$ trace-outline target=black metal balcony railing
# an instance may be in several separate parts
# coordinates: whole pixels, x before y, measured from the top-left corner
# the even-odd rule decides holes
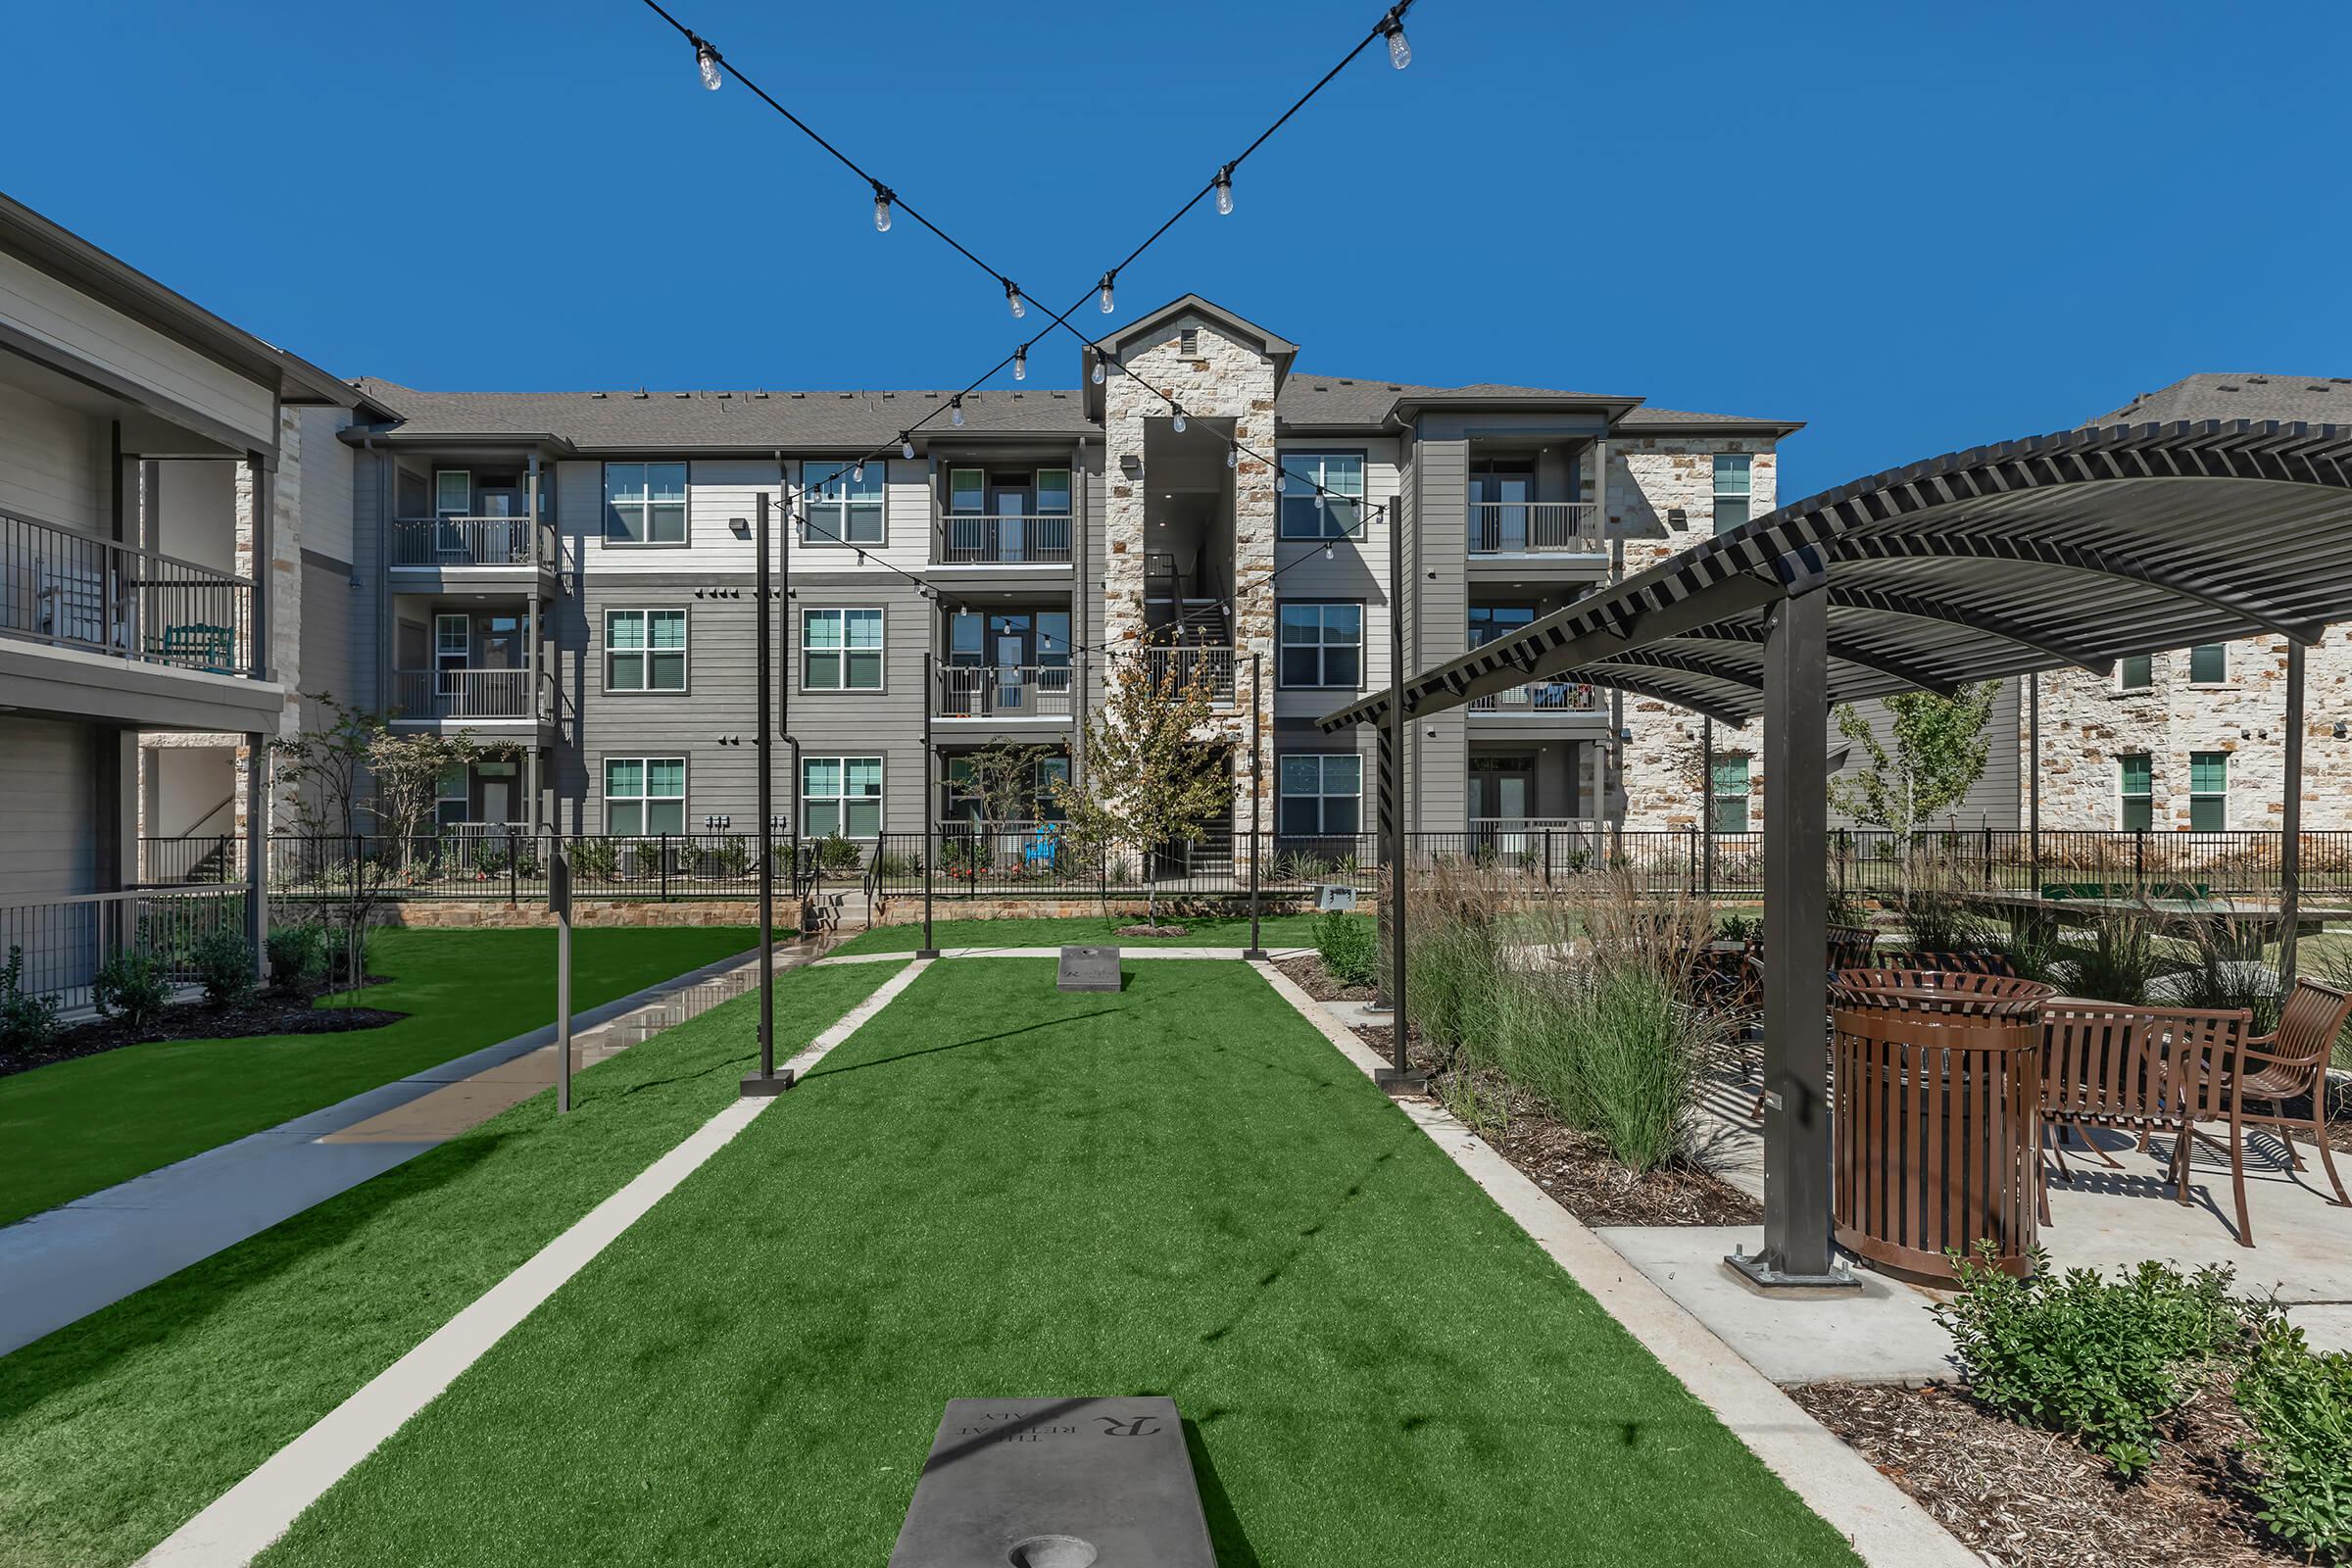
[[[228,675],[250,674],[251,579],[11,515],[0,514],[0,631],[60,646],[86,649],[149,663]]]
[[[96,974],[107,959],[125,953],[144,953],[160,958],[166,980],[186,984],[198,978],[192,956],[199,940],[218,929],[243,930],[250,893],[242,886],[136,890],[0,903],[0,955],[21,954],[20,987],[28,994],[47,997],[69,1010],[93,1004]]]
[[[549,714],[548,682],[541,681],[537,708],[532,705],[531,671],[519,668],[448,668],[394,673],[394,704],[397,718],[415,720],[546,718]]]
[[[941,520],[941,563],[948,564],[1066,564],[1072,561],[1072,518],[1066,514],[948,514]]]
[[[1468,706],[1473,712],[1494,712],[1505,714],[1589,713],[1598,711],[1601,706],[1597,689],[1586,683],[1535,681],[1503,692],[1474,699]]]
[[[1038,718],[1066,719],[1074,716],[1082,676],[1077,665],[1042,665],[948,666],[938,669],[936,717],[947,718]]]
[[[396,567],[530,566],[554,564],[557,559],[556,535],[552,520],[523,517],[451,515],[426,518],[398,518],[392,522],[391,564]]]
[[[1206,688],[1212,706],[1229,707],[1235,702],[1236,650],[1230,647],[1185,646],[1148,648],[1147,668],[1155,686],[1170,681],[1181,688],[1197,683]]]
[[[1599,506],[1590,502],[1474,502],[1469,505],[1469,550],[1474,554],[1600,554],[1604,549]]]

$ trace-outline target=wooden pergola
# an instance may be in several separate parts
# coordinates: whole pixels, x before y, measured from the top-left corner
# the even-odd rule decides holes
[[[1765,823],[1765,1243],[1760,1256],[1739,1261],[1759,1284],[1799,1287],[1843,1281],[1830,1239],[1830,1130],[1826,1096],[1827,719],[1833,704],[2073,665],[2105,675],[2120,657],[2266,635],[2283,636],[2288,648],[2281,895],[2289,933],[2298,893],[2304,654],[2330,621],[2352,618],[2352,427],[2268,421],[2199,421],[2076,429],[1960,452],[1862,479],[1776,510],[1455,659],[1394,685],[1317,721],[1325,732],[1379,726],[1380,819],[1401,876],[1405,730],[1410,721],[1541,678],[1580,681],[1668,702],[1730,724],[1764,717]],[[1401,917],[1391,921],[1396,956],[1403,949]]]

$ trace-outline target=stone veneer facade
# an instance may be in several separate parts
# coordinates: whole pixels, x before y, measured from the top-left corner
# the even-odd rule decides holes
[[[1714,458],[1722,453],[1751,456],[1750,516],[1760,516],[1777,507],[1777,460],[1770,439],[1640,437],[1622,429],[1612,442],[1606,513],[1613,540],[1622,543],[1626,574],[1638,573],[1714,533]],[[1634,732],[1624,749],[1625,826],[1632,830],[1691,828],[1704,822],[1701,718],[1656,699],[1627,695],[1623,699],[1623,724]],[[1750,827],[1761,827],[1765,780],[1761,772],[1762,733],[1760,722],[1736,728],[1717,725],[1713,741],[1718,756],[1744,755],[1750,758]],[[1687,525],[1673,528],[1667,514],[1680,508]]]
[[[2186,650],[2153,656],[2152,685],[2141,690],[2119,691],[2116,679],[2070,669],[2041,675],[2041,821],[2045,829],[2114,829],[2121,822],[2120,757],[2145,753],[2151,760],[2154,829],[2184,829],[2190,824],[2189,769],[2192,753],[2220,752],[2230,756],[2226,822],[2230,829],[2276,829],[2281,824],[2284,769],[2285,642],[2278,637],[2227,644],[2225,681],[2190,682]],[[2352,718],[2352,637],[2337,627],[2306,655],[2303,826],[2311,831],[2352,829],[2352,743],[2337,728]],[[2027,805],[2030,732],[2020,723],[2021,814]]]
[[[1275,451],[1275,365],[1260,348],[1235,339],[1210,316],[1187,313],[1160,323],[1148,342],[1126,344],[1119,358],[1135,375],[1109,373],[1103,386],[1106,464],[1104,621],[1106,646],[1115,649],[1140,643],[1144,629],[1150,472],[1146,465],[1146,432],[1172,417],[1159,393],[1181,405],[1189,418],[1231,419],[1238,442],[1262,454]],[[1272,668],[1277,595],[1267,583],[1275,567],[1277,479],[1269,465],[1244,457],[1234,470],[1234,632],[1236,657],[1234,709],[1214,721],[1214,738],[1232,743],[1235,821],[1249,821],[1250,715],[1258,709],[1251,684],[1252,657]],[[1267,761],[1257,782],[1264,821],[1275,819],[1270,701],[1261,745]],[[1186,328],[1197,329],[1196,354],[1181,353],[1181,337]]]

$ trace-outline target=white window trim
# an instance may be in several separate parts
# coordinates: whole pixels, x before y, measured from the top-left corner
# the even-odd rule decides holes
[[[604,694],[625,698],[685,695],[692,690],[691,648],[693,633],[691,612],[685,607],[667,606],[611,607],[606,610],[602,635],[604,640]],[[679,648],[683,669],[682,684],[671,688],[656,688],[649,684],[634,688],[614,686],[612,679],[612,662],[616,655],[611,635],[614,616],[631,615],[649,617],[654,614],[677,614],[685,628],[685,637]],[[639,658],[644,674],[650,683],[653,648],[650,639],[651,622],[649,618],[646,624],[646,640],[638,649],[620,651],[624,656]]]
[[[1362,833],[1364,792],[1367,772],[1360,753],[1352,751],[1292,751],[1283,753],[1276,760],[1276,827],[1278,836],[1291,838],[1350,837]],[[1283,826],[1283,802],[1308,799],[1316,800],[1317,828],[1311,833],[1292,832]],[[1321,788],[1325,778],[1325,764],[1330,759],[1351,759],[1356,762],[1357,781],[1354,793],[1333,792]],[[1310,795],[1296,794],[1287,788],[1286,763],[1312,758],[1317,763],[1317,790]],[[1323,801],[1352,799],[1356,804],[1357,828],[1351,831],[1334,830],[1325,825]]]
[[[872,696],[888,691],[889,612],[887,606],[863,605],[803,605],[798,615],[799,638],[796,653],[796,691],[813,696],[848,695]],[[821,613],[842,614],[845,642],[837,648],[812,650],[817,654],[834,656],[840,661],[840,671],[846,682],[849,653],[854,651],[846,641],[849,614],[870,613],[880,617],[881,638],[877,647],[879,683],[869,687],[858,687],[845,684],[828,687],[808,684],[809,648],[808,639],[809,616]]]
[[[1344,540],[1361,541],[1366,531],[1372,508],[1369,497],[1371,461],[1367,450],[1360,448],[1311,446],[1277,450],[1275,491],[1277,541],[1320,546]],[[1338,532],[1291,533],[1286,528],[1289,467],[1295,459],[1314,459],[1319,463],[1313,476],[1298,475],[1308,483],[1324,486],[1320,514],[1327,519],[1332,515],[1332,497],[1353,501],[1357,511],[1354,525]],[[1331,488],[1327,464],[1333,458],[1353,459],[1357,465],[1358,492],[1351,497]]]
[[[2192,831],[2230,832],[2230,760],[2232,754],[2227,751],[2204,753],[2191,753],[2188,760],[2187,796]],[[2195,788],[2195,760],[2200,755],[2217,756],[2222,759],[2224,785],[2220,792],[2200,791]],[[2211,829],[2193,829],[2196,802],[2209,799],[2219,801],[2221,805],[2221,826]]]
[[[1368,613],[1363,601],[1346,599],[1291,599],[1277,602],[1275,652],[1278,689],[1362,691],[1368,678],[1367,628]],[[1312,644],[1289,644],[1283,641],[1283,610],[1294,607],[1302,608],[1312,607],[1326,611],[1332,608],[1350,608],[1356,612],[1356,636],[1352,645],[1343,641],[1335,642],[1326,634]],[[1357,677],[1353,683],[1346,684],[1319,679],[1313,682],[1293,682],[1286,676],[1284,652],[1291,647],[1315,647],[1318,651],[1317,668],[1320,674],[1324,668],[1323,650],[1352,646],[1356,649]],[[1328,622],[1319,619],[1318,626],[1327,630]]]
[[[600,463],[602,543],[608,548],[625,550],[658,549],[682,549],[690,546],[692,538],[692,463],[681,460],[617,460]],[[611,469],[615,466],[634,466],[646,470],[644,501],[632,504],[641,507],[647,537],[639,541],[614,534],[612,517],[616,507],[612,498]],[[682,500],[678,503],[682,534],[675,541],[652,538],[654,502],[652,498],[651,468],[675,466],[682,470]]]
[[[2114,783],[2116,805],[2113,818],[2117,831],[2139,831],[2125,825],[2125,803],[2138,799],[2145,799],[2149,805],[2149,822],[2151,831],[2155,823],[2154,755],[2150,753],[2117,753]],[[2148,790],[2146,796],[2136,796],[2125,791],[2125,759],[2142,755],[2148,759]]]
[[[691,799],[691,760],[683,754],[606,754],[598,759],[598,774],[605,831],[609,835],[636,838],[655,838],[662,836],[662,832],[642,827],[646,808],[651,802],[675,800],[679,803],[680,836],[691,824],[686,805]],[[681,790],[677,797],[645,795],[616,797],[611,794],[610,765],[614,762],[638,762],[646,784],[650,786],[653,763],[676,761],[679,766]],[[615,800],[637,803],[640,808],[641,827],[632,833],[614,829],[612,807]]]
[[[819,494],[829,480],[849,477],[856,465],[854,460],[804,461],[800,466],[800,506],[805,524],[801,541],[805,548],[872,551],[887,548],[890,526],[888,459],[873,459],[865,466],[880,487],[873,503],[859,502],[858,506],[872,505],[879,526],[879,535],[871,540],[852,537],[849,520],[852,504],[848,498],[826,499]]]
[[[837,829],[847,818],[841,802],[870,800],[876,801],[876,839],[884,829],[888,764],[887,754],[860,753],[853,754],[813,753],[801,758],[799,775],[794,781],[796,808],[802,832],[805,837],[823,837],[810,826],[808,808],[812,802],[831,803],[834,807]],[[877,766],[876,791],[870,796],[859,794],[809,795],[807,788],[808,764],[827,761],[836,763],[845,792],[848,782],[848,764],[852,761],[871,761]],[[865,836],[843,833],[845,837],[863,843]]]

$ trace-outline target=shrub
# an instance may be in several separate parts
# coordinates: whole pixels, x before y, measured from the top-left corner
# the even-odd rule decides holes
[[[266,943],[272,978],[277,985],[290,988],[316,980],[325,973],[328,962],[328,935],[324,925],[313,919],[270,928]]]
[[[1371,920],[1334,910],[1318,916],[1314,929],[1318,949],[1325,970],[1335,982],[1348,987],[1372,984],[1378,973],[1378,933]]]
[[[101,1014],[120,1018],[133,1029],[149,1026],[159,1018],[169,999],[168,967],[163,957],[146,950],[143,946],[113,955],[98,967],[93,979],[93,1000]]]
[[[619,852],[610,839],[592,838],[574,841],[565,848],[575,879],[596,882],[609,882],[616,875]]]
[[[2107,1458],[2122,1478],[2136,1478],[2153,1462],[2158,1423],[2192,1393],[2197,1373],[2213,1358],[2243,1344],[2245,1320],[2230,1295],[2230,1270],[2211,1267],[2185,1277],[2170,1265],[2150,1260],[2110,1282],[2086,1268],[2050,1275],[2045,1254],[2035,1250],[2034,1277],[2020,1281],[1991,1266],[1992,1244],[1980,1242],[1980,1259],[1957,1259],[1961,1292],[1931,1310],[1954,1340],[1955,1355],[1975,1398],[1988,1409],[2022,1424],[2071,1435]]]
[[[2262,1505],[2256,1514],[2278,1538],[2315,1561],[2352,1561],[2352,1354],[2312,1354],[2299,1331],[2273,1314],[2259,1326],[2248,1365],[2236,1377],[2233,1396],[2252,1429],[2246,1450],[2256,1469],[2247,1489]]]
[[[2138,909],[2120,909],[2107,912],[2093,926],[2090,944],[2073,946],[2064,966],[2070,991],[2082,998],[2144,1005],[2161,963],[2152,920]]]
[[[1717,915],[1715,930],[1718,940],[1743,942],[1761,938],[1763,931],[1762,915],[1744,916],[1736,912],[1728,912]]]
[[[919,874],[921,868],[918,860],[911,857],[890,852],[876,854],[873,868],[879,877],[895,881],[903,881]]]
[[[256,980],[253,949],[240,931],[220,924],[198,938],[189,951],[189,963],[201,984],[207,1001],[220,1005],[232,1003],[249,994]]]
[[[943,871],[950,876],[974,877],[988,869],[993,860],[993,847],[986,839],[961,835],[946,838],[942,848],[941,862]]]
[[[857,870],[861,863],[862,857],[859,845],[835,831],[818,842],[817,850],[818,863],[824,870],[835,871]]]
[[[714,845],[706,847],[701,854],[701,867],[704,874],[712,878],[739,879],[750,876],[752,853],[747,841],[739,838],[731,838]]]
[[[22,946],[11,946],[6,965],[0,968],[0,1052],[28,1052],[46,1045],[56,1032],[59,1008],[56,999],[24,990],[22,982],[24,958]]]

